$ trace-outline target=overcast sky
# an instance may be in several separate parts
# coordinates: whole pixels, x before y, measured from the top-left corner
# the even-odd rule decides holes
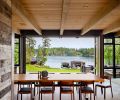
[[[51,44],[50,47],[58,47],[73,48],[77,48],[75,49],[84,48],[94,48],[94,38],[48,38],[51,40],[50,43]],[[40,43],[40,46],[42,42],[42,38],[37,38],[39,37],[33,39],[37,40],[36,41],[36,49]]]

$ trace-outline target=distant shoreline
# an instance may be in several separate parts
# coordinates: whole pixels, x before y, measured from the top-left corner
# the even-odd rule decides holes
[[[94,65],[94,63],[95,61],[93,56],[86,57],[78,56],[47,56],[47,62],[44,64],[53,68],[61,68],[61,66],[62,62],[66,62],[71,63],[71,61],[81,61],[85,62],[86,65]]]

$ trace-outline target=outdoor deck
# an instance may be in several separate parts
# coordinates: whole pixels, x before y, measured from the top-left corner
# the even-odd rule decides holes
[[[113,88],[113,93],[114,97],[112,99],[111,92],[110,93],[109,89],[107,89],[106,94],[106,100],[120,100],[119,96],[120,94],[120,83],[118,84],[112,82]],[[100,88],[98,88],[96,100],[104,100],[104,96],[100,93]],[[59,100],[59,89],[58,86],[55,90],[54,100]],[[70,98],[69,94],[65,94],[65,96],[63,93],[62,98],[62,100],[70,100]],[[49,94],[45,95],[43,95],[43,100],[51,100],[51,95]],[[23,100],[29,100],[29,96],[27,95],[23,95]],[[17,89],[17,85],[14,86],[15,90],[15,93],[14,100],[18,100],[16,99],[16,95],[17,91],[16,93]],[[75,91],[75,100],[79,100],[78,95],[77,91],[76,93],[76,88]],[[35,100],[38,100],[38,96],[37,97],[36,95]],[[20,98],[18,99],[20,100]]]

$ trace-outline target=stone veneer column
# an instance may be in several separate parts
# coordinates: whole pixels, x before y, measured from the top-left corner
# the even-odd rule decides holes
[[[8,5],[5,1],[6,0],[0,0],[0,100],[11,100],[11,88],[12,84],[11,86],[12,78],[12,45],[11,43],[12,39],[11,24],[11,7],[9,6]]]

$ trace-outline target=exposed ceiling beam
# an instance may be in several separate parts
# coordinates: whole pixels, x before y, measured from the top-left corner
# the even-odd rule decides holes
[[[10,8],[11,6],[11,0],[2,0],[5,1],[9,6]]]
[[[20,30],[19,30],[16,28],[12,28],[12,33],[20,34]]]
[[[118,32],[117,32],[115,36],[120,36],[120,31]]]
[[[69,10],[70,0],[62,0],[62,10],[61,17],[60,30],[60,35],[63,35],[64,29],[64,24],[67,18],[67,15]]]
[[[105,29],[104,28],[103,34],[107,34],[107,33],[120,31],[120,19],[111,24]]]
[[[14,12],[15,10],[15,13],[21,17],[25,22],[30,24],[36,32],[40,35],[42,35],[41,29],[37,24],[33,17],[30,15],[29,14],[24,8],[21,3],[20,0],[12,0],[12,8]]]
[[[120,8],[120,4],[119,0],[112,0],[108,1],[111,2],[107,5],[106,6],[106,7],[102,9],[99,10],[91,19],[84,27],[82,31],[81,35],[83,35],[87,33],[89,31],[97,24],[104,20],[105,17],[109,15],[115,10]]]
[[[18,26],[14,23],[12,23],[12,33],[20,34],[20,30],[15,26]]]

